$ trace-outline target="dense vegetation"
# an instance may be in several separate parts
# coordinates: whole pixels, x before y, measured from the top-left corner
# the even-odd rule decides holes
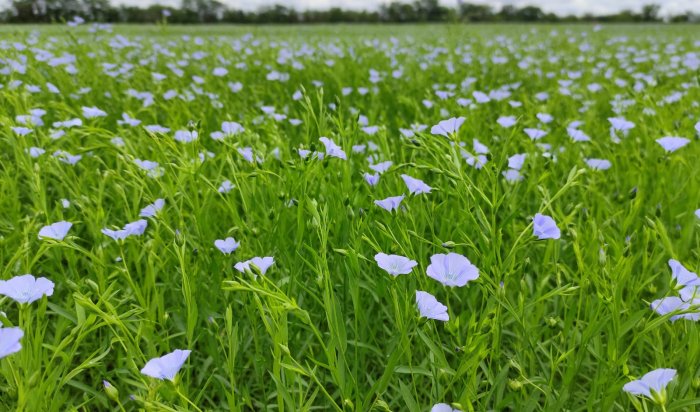
[[[42,411],[149,410],[405,411],[486,410],[695,410],[700,384],[700,334],[695,289],[700,283],[700,144],[699,37],[696,28],[669,26],[428,26],[317,26],[260,28],[80,25],[4,29],[0,47],[0,269],[0,321],[0,410]],[[658,368],[642,382],[629,383]],[[654,379],[656,393],[643,385]]]

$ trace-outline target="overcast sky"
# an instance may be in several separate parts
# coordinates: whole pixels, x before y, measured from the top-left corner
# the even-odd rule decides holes
[[[651,0],[647,1],[639,0],[465,0],[465,2],[489,4],[497,9],[506,4],[511,4],[516,6],[535,5],[546,11],[561,14],[582,14],[588,12],[599,14],[613,13],[625,9],[639,10],[644,3],[656,3],[662,5],[662,14],[676,13],[688,11],[700,11],[700,0]],[[229,6],[237,9],[254,10],[265,5],[280,4],[300,9],[325,9],[335,6],[351,9],[376,9],[385,1],[373,0],[219,0]],[[157,3],[167,5],[176,6],[180,4],[181,0],[112,0],[115,4],[143,5]],[[455,6],[458,0],[439,0],[442,5]]]

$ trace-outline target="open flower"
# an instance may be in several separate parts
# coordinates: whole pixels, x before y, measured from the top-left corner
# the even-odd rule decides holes
[[[0,294],[9,297],[19,303],[31,303],[42,298],[44,296],[52,296],[54,289],[54,283],[45,277],[36,278],[30,274],[17,276],[5,281],[0,281]]]
[[[454,117],[441,121],[437,124],[431,127],[431,134],[436,135],[441,135],[447,137],[449,134],[456,133],[464,122],[466,118],[462,117]]]
[[[416,291],[416,302],[421,316],[426,318],[444,321],[449,321],[449,315],[447,312],[447,307],[438,301],[434,296],[427,292],[423,291]]]
[[[454,286],[461,287],[466,285],[470,281],[479,278],[479,269],[471,263],[466,257],[456,253],[450,253],[448,254],[436,254],[431,257],[431,263],[427,269],[427,275],[446,286]]]
[[[374,203],[378,206],[390,212],[397,209],[400,205],[402,201],[405,197],[405,195],[398,196],[390,197],[380,200],[375,200]]]
[[[145,366],[141,369],[141,373],[147,376],[162,380],[167,379],[173,381],[176,375],[190,354],[191,350],[179,350],[179,349],[158,358],[154,358],[148,361]]]
[[[400,255],[388,255],[384,253],[379,253],[375,255],[375,260],[380,268],[381,268],[391,275],[396,276],[403,274],[409,274],[417,264],[417,262]]]
[[[63,240],[72,226],[72,223],[64,221],[60,221],[47,226],[42,227],[39,232],[38,237],[41,239],[52,239],[60,241]]]
[[[663,147],[663,149],[670,153],[675,151],[687,145],[690,141],[689,139],[680,137],[663,137],[656,140],[657,143]]]
[[[552,217],[537,213],[533,219],[533,232],[534,236],[537,236],[539,240],[550,239],[559,239],[561,234],[560,231]]]
[[[215,240],[214,244],[221,252],[228,255],[234,251],[239,247],[240,243],[235,241],[234,237],[228,237],[222,240],[220,239]]]
[[[624,385],[623,390],[624,391],[636,396],[644,396],[649,398],[660,404],[665,403],[665,388],[674,378],[677,372],[673,369],[656,369],[644,375],[641,379],[630,382]]]
[[[236,263],[234,266],[235,269],[242,273],[248,271],[252,271],[251,264],[257,267],[261,274],[265,275],[266,271],[274,264],[274,257],[255,257],[251,259],[246,261]]]

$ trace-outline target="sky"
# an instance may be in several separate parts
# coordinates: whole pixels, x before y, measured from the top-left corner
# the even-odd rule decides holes
[[[601,14],[615,13],[624,9],[638,10],[646,3],[654,3],[662,5],[661,14],[665,15],[695,10],[700,12],[700,0],[651,0],[647,1],[639,0],[465,0],[465,2],[485,4],[489,4],[495,9],[508,4],[517,6],[532,5],[538,6],[545,11],[560,14],[582,14],[586,13]],[[350,9],[358,9],[375,10],[386,1],[376,0],[220,0],[228,6],[236,9],[255,10],[263,6],[277,4],[293,7],[298,10],[309,9],[327,9],[331,7],[340,7]],[[113,0],[112,3],[143,6],[156,3],[165,5],[176,6],[180,4],[180,0]],[[453,7],[457,4],[457,0],[439,0],[441,4]]]

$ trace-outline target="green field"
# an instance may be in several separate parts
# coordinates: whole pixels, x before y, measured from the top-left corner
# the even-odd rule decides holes
[[[0,281],[0,410],[37,411],[521,411],[690,411],[700,409],[700,299],[695,298],[700,260],[700,26],[482,25],[203,27],[0,26],[0,280],[28,274],[54,282],[52,290]],[[622,390],[624,385],[660,367],[677,371],[665,390],[638,397]],[[402,256],[415,262],[395,277],[378,265],[379,253]],[[426,308],[417,306],[416,291],[428,292],[446,307],[447,314],[426,317]],[[552,217],[561,235],[539,237],[537,213]],[[474,265],[466,268],[434,263],[449,253],[460,254]],[[179,371],[172,359],[149,362],[178,349],[191,351]],[[59,222],[71,223],[65,238],[44,227]],[[405,195],[393,211],[386,210],[376,201]],[[411,195],[413,183],[404,174],[429,185]],[[464,117],[455,130],[441,120]]]

